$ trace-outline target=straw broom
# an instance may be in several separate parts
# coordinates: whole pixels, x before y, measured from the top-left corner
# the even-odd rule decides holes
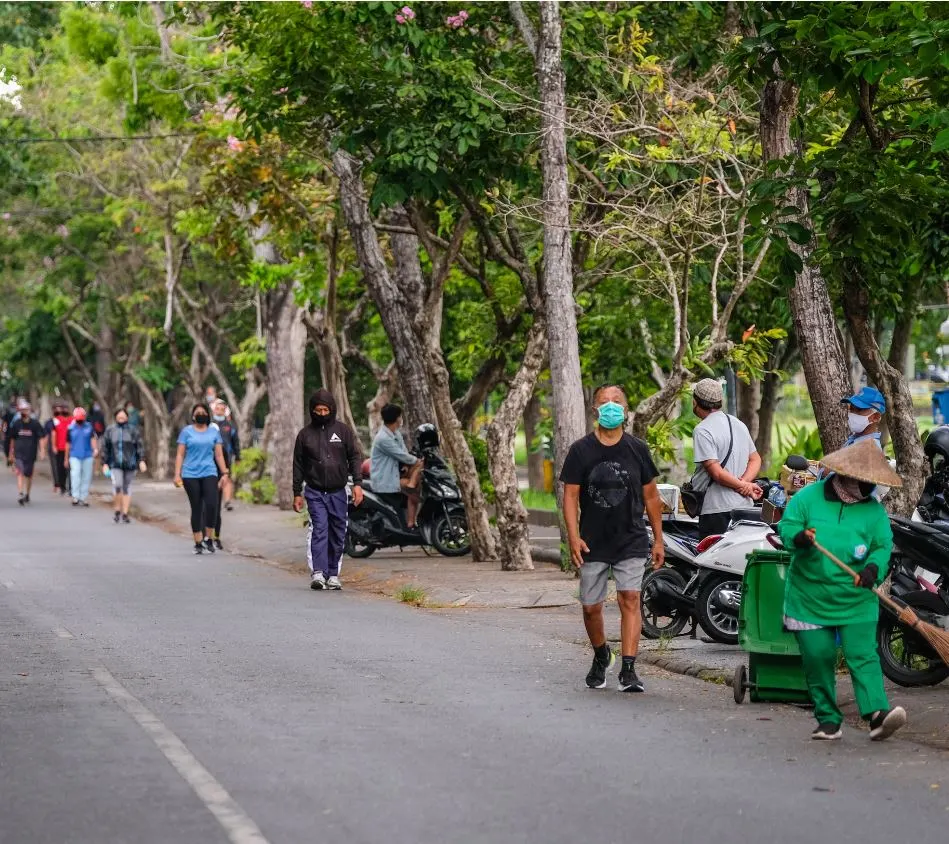
[[[873,591],[884,604],[896,614],[901,621],[914,629],[929,643],[943,662],[949,666],[949,632],[921,620],[916,615],[908,606],[899,604],[878,588],[874,587]],[[858,576],[856,572],[832,553],[815,541],[814,546],[817,550],[842,570],[854,578]]]

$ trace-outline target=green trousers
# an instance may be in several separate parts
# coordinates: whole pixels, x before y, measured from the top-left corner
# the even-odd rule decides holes
[[[795,635],[801,652],[806,680],[814,705],[814,714],[819,724],[841,724],[843,717],[836,700],[837,634],[838,630],[844,655],[853,684],[857,704],[862,718],[869,719],[876,711],[889,709],[876,642],[876,622],[865,622],[806,631],[796,631]]]

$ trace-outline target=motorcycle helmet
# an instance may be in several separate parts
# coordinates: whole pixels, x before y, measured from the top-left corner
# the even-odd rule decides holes
[[[416,428],[415,437],[416,446],[421,450],[425,450],[438,448],[439,444],[439,435],[436,426],[431,423],[425,423]]]
[[[924,452],[932,467],[936,469],[937,458],[941,458],[940,462],[943,467],[949,464],[949,425],[943,425],[932,430],[926,440],[924,447]]]

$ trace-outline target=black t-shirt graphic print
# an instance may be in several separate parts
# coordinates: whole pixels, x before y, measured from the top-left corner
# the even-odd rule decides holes
[[[657,478],[658,472],[644,441],[625,434],[618,444],[611,446],[604,446],[592,433],[573,444],[566,458],[560,478],[562,482],[580,486],[580,535],[591,551],[584,559],[611,564],[635,557],[643,557],[649,554],[649,542],[643,518],[644,508],[642,487]]]

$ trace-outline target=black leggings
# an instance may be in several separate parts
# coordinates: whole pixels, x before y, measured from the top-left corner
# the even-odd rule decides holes
[[[218,502],[218,476],[208,476],[201,478],[183,478],[183,484],[191,506],[191,527],[193,533],[203,533],[205,528],[212,529],[216,523]]]

